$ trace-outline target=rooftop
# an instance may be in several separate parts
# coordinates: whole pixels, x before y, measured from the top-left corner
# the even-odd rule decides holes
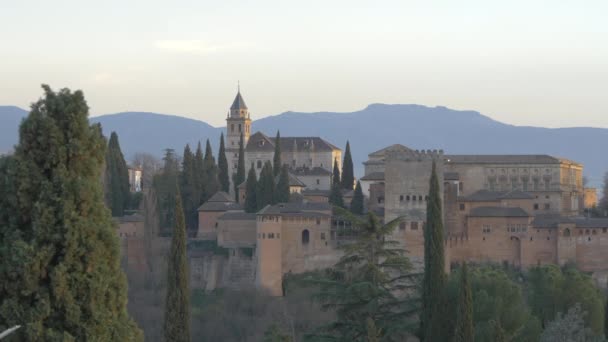
[[[319,137],[281,137],[279,141],[280,145],[281,151],[286,152],[306,152],[310,151],[325,152],[340,151],[340,149],[327,141]],[[274,151],[276,142],[276,138],[269,137],[263,133],[258,131],[250,137],[246,147],[246,152],[253,152]]]
[[[515,163],[538,164],[550,164],[569,163],[577,165],[581,165],[566,159],[554,157],[549,155],[445,155],[445,158],[451,163],[491,164],[511,164]]]
[[[243,211],[229,211],[225,213],[218,217],[218,220],[255,220],[257,215],[258,214],[252,213],[247,213]]]
[[[493,207],[487,206],[489,207],[481,207],[473,208],[470,212],[468,216],[473,217],[530,217],[530,215],[524,210],[520,208],[516,207],[513,208],[509,207]]]
[[[230,108],[232,110],[248,109],[243,98],[241,95],[240,90],[239,90]]]
[[[373,172],[360,178],[360,180],[365,181],[381,181],[385,179],[385,173],[383,172]]]

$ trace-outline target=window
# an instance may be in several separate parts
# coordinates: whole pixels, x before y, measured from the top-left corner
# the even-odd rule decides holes
[[[418,222],[411,222],[411,230],[418,230]]]
[[[321,219],[319,218],[316,219],[316,224],[319,225],[321,224]]]
[[[491,226],[489,225],[483,225],[482,230],[483,233],[490,233],[491,231]]]
[[[545,211],[546,210],[550,210],[550,203],[545,203],[544,206]]]
[[[404,196],[402,195],[400,195],[399,200],[402,201],[404,200]]]
[[[262,162],[263,161],[259,160],[257,162],[257,168],[260,169],[262,168]]]
[[[320,183],[320,179],[316,179],[316,184],[319,185]]]
[[[421,201],[422,201],[423,198],[422,195],[419,195],[419,196],[418,200]]]
[[[273,239],[274,237],[274,233],[268,233],[268,239]]]
[[[405,222],[401,222],[399,225],[399,229],[402,231],[404,231],[406,229],[407,223]]]
[[[537,203],[535,203],[533,207],[534,209],[535,210],[539,210],[539,204]]]
[[[409,201],[410,200],[410,196],[408,194],[406,197],[406,201]]]
[[[326,238],[326,236],[324,232],[323,231],[320,235],[320,239],[323,240],[327,239]]]
[[[465,205],[464,203],[460,203],[459,206],[460,211],[464,211],[465,209]]]
[[[412,201],[416,201],[416,196],[414,196],[416,195],[412,196]]]
[[[239,132],[242,132],[242,129],[241,124],[238,124],[238,128]]]
[[[458,188],[459,192],[463,192],[463,188],[464,186],[463,182],[459,182]]]
[[[301,236],[301,241],[303,245],[307,245],[309,242],[310,237],[309,236],[310,232],[306,229],[302,231]]]
[[[382,204],[384,201],[384,197],[378,197],[377,200],[378,204]]]

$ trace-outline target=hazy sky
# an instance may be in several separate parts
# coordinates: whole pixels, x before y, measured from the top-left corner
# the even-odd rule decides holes
[[[409,103],[477,110],[498,120],[519,125],[608,127],[608,1],[532,1],[381,1],[311,1],[236,1],[76,0],[32,1],[0,0],[0,104],[26,107],[41,95],[39,84],[84,89],[93,115],[129,111],[150,111],[182,115],[221,125],[235,94],[237,79],[254,119],[286,111],[352,111],[361,109],[370,103]]]

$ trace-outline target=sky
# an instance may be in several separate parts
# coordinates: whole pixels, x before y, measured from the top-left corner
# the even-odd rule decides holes
[[[202,120],[216,126],[223,125],[226,113],[235,95],[238,82],[253,119],[288,111],[309,112],[324,111],[347,112],[363,109],[370,103],[409,103],[477,111],[505,123],[550,127],[592,126],[608,127],[608,0],[504,1],[309,0],[305,1],[223,0],[219,1],[61,0],[47,1],[19,0],[0,0],[0,105],[15,105],[24,108],[41,96],[40,84],[45,83],[57,88],[83,89],[93,115],[130,111],[146,111],[179,115]]]

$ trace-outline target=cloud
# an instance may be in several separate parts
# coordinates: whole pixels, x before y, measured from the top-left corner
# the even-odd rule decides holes
[[[247,44],[240,43],[236,43],[221,45],[212,44],[199,40],[162,40],[154,42],[156,48],[172,52],[181,53],[185,53],[203,55],[215,53],[221,50],[240,48],[245,47]]]

